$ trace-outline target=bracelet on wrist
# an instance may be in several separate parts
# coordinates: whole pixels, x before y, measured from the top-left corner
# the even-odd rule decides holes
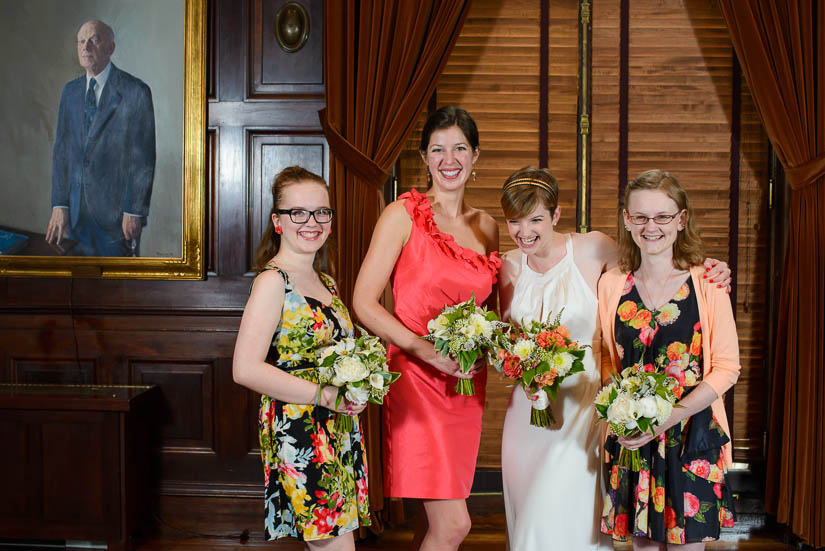
[[[323,386],[319,383],[318,382],[318,387],[316,392],[315,393],[313,404],[312,403],[313,407],[317,407],[319,404],[321,395],[323,388]]]

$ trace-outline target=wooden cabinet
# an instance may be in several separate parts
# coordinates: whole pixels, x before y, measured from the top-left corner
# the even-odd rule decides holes
[[[0,384],[0,439],[4,449],[0,456],[0,538],[106,541],[110,550],[130,549],[130,537],[146,512],[151,489],[150,471],[157,453],[152,443],[152,403],[159,393],[156,386],[124,386]]]

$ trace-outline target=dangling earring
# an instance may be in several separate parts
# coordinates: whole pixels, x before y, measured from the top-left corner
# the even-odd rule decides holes
[[[432,184],[432,178],[431,174],[428,169],[427,172],[427,182],[428,186]]]
[[[278,226],[275,226],[274,230],[276,234],[282,234],[282,229],[280,225],[276,225]]]
[[[477,179],[477,175],[475,170],[474,169],[471,173],[472,179],[474,183],[475,183]]]

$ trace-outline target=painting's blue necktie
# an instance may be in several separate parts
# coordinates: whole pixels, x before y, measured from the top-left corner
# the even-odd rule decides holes
[[[95,91],[96,83],[95,79],[91,77],[85,98],[84,115],[84,128],[86,137],[88,137],[89,132],[97,110],[97,104]]]

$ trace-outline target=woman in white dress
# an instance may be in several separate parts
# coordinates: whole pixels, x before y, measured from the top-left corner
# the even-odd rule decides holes
[[[588,346],[584,361],[585,371],[563,381],[555,403],[550,403],[556,422],[547,428],[530,426],[531,399],[519,387],[513,390],[505,418],[502,442],[502,471],[509,544],[511,551],[545,551],[549,549],[582,551],[613,549],[610,538],[600,533],[599,522],[602,505],[602,431],[596,420],[593,399],[602,385],[600,328],[598,322],[597,283],[601,274],[616,262],[617,248],[615,241],[600,232],[559,234],[554,229],[560,218],[557,181],[548,170],[526,167],[514,173],[505,183],[501,201],[510,236],[519,248],[503,255],[499,289],[503,319],[517,322],[548,319],[563,310],[561,321],[569,330],[571,339]],[[711,269],[706,276],[726,286],[730,272],[725,264],[709,259],[704,264]]]

